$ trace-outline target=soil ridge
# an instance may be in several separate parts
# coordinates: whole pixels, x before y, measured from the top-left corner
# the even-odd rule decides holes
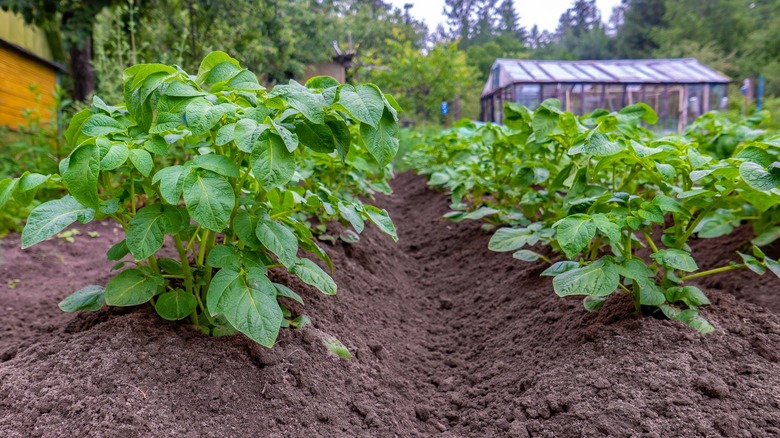
[[[290,304],[294,312],[308,313],[315,323],[303,330],[282,330],[277,347],[269,351],[242,337],[205,338],[184,324],[164,323],[148,308],[103,310],[94,314],[62,314],[55,304],[70,292],[90,283],[105,284],[110,266],[97,246],[107,248],[122,237],[109,223],[89,224],[73,245],[52,240],[24,251],[18,250],[18,236],[0,240],[0,435],[11,437],[44,436],[168,436],[449,437],[598,437],[780,436],[780,317],[779,282],[766,276],[719,276],[700,283],[714,303],[702,312],[718,329],[705,338],[679,323],[635,316],[631,301],[616,293],[599,313],[585,313],[578,299],[556,298],[548,279],[538,277],[544,263],[524,263],[486,249],[489,238],[478,222],[451,223],[440,218],[449,209],[447,197],[428,189],[423,178],[406,172],[393,179],[394,195],[378,197],[377,204],[388,210],[398,229],[398,244],[369,226],[355,245],[341,243],[326,248],[336,266],[337,297],[325,297],[288,275],[273,274],[304,296],[306,307]],[[703,267],[723,262],[742,243],[735,238],[693,242]],[[324,335],[335,335],[353,352],[349,362],[328,353],[321,340]],[[100,231],[94,240],[85,237],[88,230]],[[17,278],[14,288],[3,287]]]

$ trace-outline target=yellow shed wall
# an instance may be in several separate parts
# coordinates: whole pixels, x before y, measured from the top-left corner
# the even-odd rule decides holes
[[[41,121],[49,121],[52,117],[52,110],[55,104],[53,93],[57,82],[57,75],[54,68],[8,47],[0,46],[0,125],[14,128],[25,121],[23,114],[24,109],[37,109],[40,113]],[[37,90],[40,94],[40,101],[36,102],[35,94],[30,89],[30,85],[37,85]]]

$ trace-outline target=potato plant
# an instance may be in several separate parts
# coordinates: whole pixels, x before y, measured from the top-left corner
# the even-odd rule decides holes
[[[253,74],[223,52],[209,53],[194,77],[175,66],[147,64],[130,67],[124,73],[124,102],[113,107],[96,97],[92,106],[75,115],[64,136],[74,151],[59,164],[59,175],[28,174],[0,182],[0,207],[9,199],[30,203],[38,187],[48,180],[58,182],[68,191],[64,197],[41,204],[32,211],[22,234],[22,247],[29,247],[56,234],[73,223],[111,218],[124,228],[126,237],[106,253],[121,271],[104,286],[88,286],[66,298],[59,307],[67,311],[100,309],[103,305],[132,306],[148,303],[166,320],[190,319],[202,331],[215,335],[241,332],[257,342],[271,348],[281,327],[302,325],[306,317],[293,318],[277,298],[285,298],[302,303],[301,297],[287,286],[271,281],[268,270],[283,269],[330,296],[338,290],[329,273],[300,253],[311,253],[333,269],[332,261],[319,246],[308,221],[314,215],[345,220],[361,232],[365,222],[372,222],[397,240],[394,227],[386,212],[358,200],[363,177],[382,182],[397,148],[397,104],[373,85],[340,85],[331,78],[315,77],[304,85],[292,81],[266,92]],[[344,172],[355,180],[348,182],[338,170],[359,161],[363,173]]]
[[[579,118],[560,110],[557,101],[546,101],[534,112],[512,103],[505,106],[505,126],[467,126],[465,133],[454,131],[409,155],[412,165],[429,176],[429,184],[450,189],[455,210],[444,216],[452,220],[483,219],[494,225],[511,225],[497,229],[488,246],[493,251],[510,251],[520,260],[552,263],[542,275],[552,276],[555,291],[559,296],[581,295],[588,310],[598,309],[613,292],[624,291],[633,297],[638,311],[661,312],[670,319],[682,321],[705,334],[714,328],[698,314],[698,307],[710,303],[703,292],[688,282],[700,277],[745,268],[762,275],[768,270],[780,277],[780,264],[765,255],[757,245],[765,245],[780,237],[777,226],[780,201],[780,139],[759,137],[735,145],[728,156],[720,159],[711,148],[701,148],[693,138],[676,136],[657,137],[640,123],[653,124],[658,118],[646,104],[633,105],[613,114],[602,110]],[[752,223],[757,236],[752,247],[738,254],[742,261],[703,271],[699,269],[688,244],[692,237],[711,238],[728,234],[743,222]],[[538,244],[551,245],[557,261],[530,248]]]

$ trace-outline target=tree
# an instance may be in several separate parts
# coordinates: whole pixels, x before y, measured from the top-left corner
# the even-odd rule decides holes
[[[451,38],[460,40],[459,47],[465,49],[471,45],[484,44],[491,40],[498,35],[509,35],[522,42],[525,38],[525,30],[519,26],[519,19],[512,0],[503,0],[499,6],[497,0],[445,0],[445,13],[448,17]]]
[[[468,64],[476,68],[478,72],[478,80],[483,83],[487,80],[491,67],[497,58],[527,58],[529,53],[522,41],[517,39],[509,34],[504,34],[497,36],[483,44],[476,45],[472,45],[465,49]]]
[[[742,75],[756,77],[763,75],[766,79],[766,85],[765,92],[769,95],[780,96],[780,45],[776,42],[780,41],[780,16],[777,12],[780,7],[780,0],[768,0],[752,3],[749,9],[748,19],[751,31],[745,40],[741,59],[739,59],[739,70]],[[776,114],[774,118],[780,118]]]
[[[438,114],[442,102],[451,102],[459,96],[465,99],[464,115],[476,117],[476,107],[482,84],[476,80],[478,72],[466,62],[466,55],[453,42],[438,44],[426,51],[416,48],[408,41],[389,41],[387,43],[387,51],[391,55],[383,69],[371,70],[371,81],[382,84],[383,89],[391,93],[397,100],[406,113],[424,122],[432,120]],[[472,114],[468,114],[468,109],[471,109]]]
[[[619,57],[648,58],[660,47],[655,38],[655,34],[658,29],[667,26],[664,18],[666,11],[665,0],[623,0],[621,6],[623,17],[622,22],[617,30],[615,47]]]
[[[498,30],[500,35],[510,35],[520,41],[525,41],[527,36],[524,28],[519,25],[519,16],[514,7],[514,0],[504,0],[498,8],[497,13],[499,20]]]
[[[658,46],[654,56],[712,57],[711,61],[727,67],[724,73],[738,76],[742,74],[732,61],[740,56],[744,56],[743,48],[751,27],[751,18],[749,14],[748,0],[702,0],[690,1],[669,0],[665,1],[664,25],[655,28],[653,34]],[[699,59],[706,63],[705,59]]]
[[[498,58],[507,57],[527,57],[527,51],[525,46],[526,34],[525,29],[519,25],[519,17],[515,9],[513,0],[504,0],[499,4],[498,0],[446,0],[445,11],[449,19],[450,27],[450,35],[458,40],[458,47],[467,52],[467,62],[479,72],[478,81],[486,80],[493,62]]]
[[[576,0],[571,8],[566,10],[559,19],[558,33],[563,34],[568,32],[576,38],[580,37],[589,31],[602,27],[601,22],[601,16],[594,0]]]
[[[573,5],[560,16],[558,28],[552,38],[552,43],[539,46],[534,52],[535,56],[543,58],[568,59],[608,59],[614,57],[614,53],[612,49],[612,41],[606,33],[606,29],[601,20],[601,16],[594,0],[576,0]]]

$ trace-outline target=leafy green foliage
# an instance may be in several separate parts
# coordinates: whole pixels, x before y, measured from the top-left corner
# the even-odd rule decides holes
[[[397,41],[389,40],[385,51],[392,55],[385,63],[386,69],[372,70],[370,77],[375,81],[383,84],[397,96],[402,107],[417,115],[422,122],[440,119],[440,104],[445,101],[452,103],[456,97],[463,98],[465,107],[476,107],[482,83],[477,80],[479,73],[473,66],[468,65],[465,53],[458,50],[456,43],[440,43],[427,50],[415,47],[410,41]],[[479,114],[468,114],[464,112],[464,116],[475,117]]]
[[[429,177],[429,185],[450,190],[453,211],[444,216],[451,220],[482,220],[497,228],[489,243],[490,250],[513,252],[513,257],[528,262],[544,261],[553,265],[542,274],[554,277],[553,286],[558,296],[582,295],[587,310],[599,309],[610,294],[622,290],[633,297],[638,311],[659,312],[671,319],[681,321],[704,333],[715,329],[698,314],[699,307],[709,303],[704,293],[687,282],[703,276],[747,268],[762,276],[767,270],[777,274],[777,263],[754,245],[752,253],[739,253],[741,262],[701,271],[687,242],[693,237],[710,238],[729,234],[743,222],[751,223],[757,236],[752,243],[766,245],[780,237],[777,226],[780,203],[780,138],[761,132],[742,136],[727,149],[712,147],[711,138],[695,128],[680,137],[657,137],[640,124],[658,121],[654,111],[642,103],[611,113],[602,110],[580,117],[560,110],[558,101],[547,100],[535,111],[510,103],[504,107],[506,126],[463,124],[423,142],[405,157],[409,165]],[[693,125],[703,127],[713,120],[708,114]]]
[[[68,154],[69,150],[65,144],[65,136],[60,124],[70,118],[67,111],[72,101],[63,98],[63,90],[56,86],[53,96],[53,104],[49,109],[49,117],[43,112],[44,96],[36,84],[29,88],[37,106],[21,112],[24,122],[15,127],[0,127],[0,202],[5,207],[0,210],[0,238],[11,231],[22,231],[23,222],[34,205],[30,205],[29,200],[36,197],[34,204],[62,197],[61,190],[45,175],[57,171],[57,164],[60,159]],[[19,190],[14,182],[11,177],[19,177]]]
[[[189,319],[203,331],[216,335],[240,331],[263,346],[272,347],[281,327],[303,325],[308,319],[301,316],[294,318],[278,297],[303,302],[297,293],[267,278],[270,269],[284,269],[326,294],[335,294],[338,288],[328,272],[302,254],[308,253],[318,258],[333,272],[333,262],[317,243],[315,233],[325,233],[325,228],[310,225],[313,218],[323,225],[333,218],[352,225],[359,234],[369,221],[397,240],[395,229],[387,213],[358,199],[380,190],[388,193],[389,163],[397,151],[397,110],[375,85],[340,85],[331,79],[319,78],[304,86],[293,81],[267,92],[252,74],[224,52],[214,52],[205,58],[196,77],[162,64],[139,64],[124,71],[124,102],[110,107],[96,97],[92,106],[75,115],[65,135],[73,152],[59,163],[59,174],[45,175],[26,173],[19,177],[0,181],[0,207],[11,201],[33,203],[36,189],[51,181],[61,184],[68,194],[34,207],[22,234],[22,246],[26,248],[56,235],[75,221],[112,218],[125,230],[126,238],[108,251],[107,258],[132,266],[118,273],[103,287],[88,286],[62,301],[63,311],[95,310],[103,306],[134,306],[149,302],[164,320]],[[173,242],[178,260],[158,256],[166,242]]]

